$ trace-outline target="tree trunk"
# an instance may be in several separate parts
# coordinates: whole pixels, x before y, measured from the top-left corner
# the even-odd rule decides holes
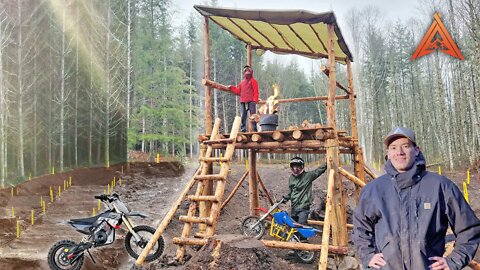
[[[18,1],[18,8],[17,13],[18,17],[18,21],[20,25],[18,30],[17,49],[17,62],[18,66],[17,81],[18,84],[17,95],[18,131],[18,167],[19,177],[23,178],[25,177],[24,158],[24,134],[23,125],[24,127],[23,102],[24,89],[23,80],[23,65],[22,58],[23,48],[22,29],[21,25],[22,21],[21,7],[21,3],[22,2]]]
[[[104,166],[108,168],[110,167],[110,155],[109,157],[110,149],[110,111],[112,104],[111,105],[112,86],[110,82],[110,42],[111,36],[110,27],[111,23],[110,6],[111,2],[108,0],[107,16],[106,39],[106,61],[105,65],[106,75],[106,84],[105,82],[107,98],[106,99],[105,115],[104,140]]]
[[[66,6],[63,11],[62,30],[62,38],[61,61],[61,76],[60,99],[60,116],[60,140],[59,144],[60,148],[59,158],[60,166],[60,172],[64,172],[64,153],[65,121],[65,108],[66,104],[65,85],[66,74],[65,69],[66,42],[65,38],[66,36]]]

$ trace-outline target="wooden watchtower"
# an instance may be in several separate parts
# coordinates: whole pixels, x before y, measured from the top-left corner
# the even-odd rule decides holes
[[[264,241],[265,246],[285,248],[307,249],[320,251],[319,269],[326,269],[328,252],[341,255],[346,253],[348,241],[346,216],[345,191],[342,182],[342,176],[356,183],[356,196],[365,182],[365,173],[372,175],[364,166],[362,150],[358,143],[355,104],[355,96],[351,64],[353,58],[345,42],[333,12],[316,13],[300,10],[278,11],[228,9],[203,6],[193,6],[204,18],[204,50],[205,122],[205,134],[198,137],[203,146],[200,158],[201,166],[163,220],[152,239],[135,263],[140,266],[153,244],[166,228],[184,199],[189,199],[191,203],[187,215],[179,218],[185,225],[181,237],[174,238],[174,243],[179,245],[176,258],[183,259],[185,245],[202,245],[206,243],[207,238],[213,236],[221,209],[226,203],[223,198],[224,186],[234,149],[248,149],[249,202],[251,214],[257,214],[254,209],[259,207],[258,189],[264,184],[257,178],[257,153],[311,153],[326,154],[328,182],[325,217],[325,222],[310,223],[324,226],[321,245]],[[328,67],[324,67],[323,71],[329,78],[329,87],[328,96],[321,96],[279,100],[279,102],[325,101],[327,110],[327,126],[304,127],[293,130],[284,130],[239,133],[240,120],[237,116],[229,134],[219,134],[220,118],[213,124],[211,106],[211,90],[230,91],[227,87],[210,80],[210,61],[209,22],[215,23],[241,41],[246,43],[247,53],[247,64],[252,66],[252,50],[259,50],[300,55],[318,59],[328,58]],[[337,101],[349,101],[351,127],[350,131],[337,131],[335,112],[335,105]],[[340,154],[354,154],[354,173],[349,173],[340,167]],[[346,87],[337,81],[335,67],[336,63],[346,64],[348,81]],[[213,174],[212,165],[216,162],[224,162],[219,174]],[[215,149],[226,149],[224,157],[212,157]],[[193,224],[198,225],[199,232],[190,237]],[[189,195],[190,190],[197,185],[195,193]],[[337,87],[343,91],[342,95],[337,95]],[[330,236],[334,245],[329,245]]]

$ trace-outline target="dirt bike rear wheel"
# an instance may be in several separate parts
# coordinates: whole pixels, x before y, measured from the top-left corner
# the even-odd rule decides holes
[[[132,233],[128,232],[125,239],[125,246],[127,251],[132,258],[137,259],[149,241],[152,237],[156,230],[149,226],[142,225],[132,228],[142,238],[140,242],[136,243]],[[161,235],[155,244],[150,252],[146,257],[144,261],[147,262],[151,262],[159,258],[162,254],[164,250],[164,240]]]
[[[294,250],[295,257],[300,261],[303,263],[308,264],[312,263],[315,259],[316,257],[316,253],[315,251],[299,250]],[[298,236],[296,235],[292,235],[290,239],[287,241],[292,242],[301,242]]]
[[[254,227],[251,226],[255,225],[259,220],[260,219],[256,216],[248,216],[242,221],[241,228],[242,234],[246,236],[250,236],[260,240],[263,236],[265,232],[265,225],[263,221],[259,223]]]
[[[68,240],[61,240],[53,245],[50,249],[48,253],[48,262],[50,269],[55,270],[80,270],[83,264],[84,260],[84,254],[82,253],[78,259],[72,264],[70,264],[72,260],[67,258],[68,253],[77,245],[75,242]]]

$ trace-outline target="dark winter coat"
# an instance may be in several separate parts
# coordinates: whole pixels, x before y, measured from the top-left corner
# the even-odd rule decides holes
[[[385,164],[386,174],[367,184],[362,190],[358,204],[353,217],[354,222],[353,239],[357,253],[365,268],[372,257],[376,253],[383,253],[387,265],[380,269],[391,269],[395,270],[408,269],[414,270],[426,269],[435,261],[429,261],[429,257],[437,256],[442,257],[445,250],[445,237],[448,226],[450,225],[456,237],[456,243],[453,252],[445,258],[451,270],[461,269],[471,261],[478,247],[480,239],[480,222],[464,198],[458,187],[446,177],[425,170],[425,160],[420,152],[411,170],[399,174],[389,161]]]
[[[297,176],[291,175],[289,178],[289,194],[284,198],[291,200],[292,209],[309,209],[312,202],[312,187],[313,181],[325,172],[327,168],[327,164],[323,164],[318,168],[309,172],[303,172]]]

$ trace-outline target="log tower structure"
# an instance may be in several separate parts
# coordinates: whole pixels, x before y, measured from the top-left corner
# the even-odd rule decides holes
[[[328,184],[327,189],[325,217],[324,222],[308,221],[312,224],[323,226],[322,244],[295,243],[263,240],[264,244],[269,247],[314,250],[320,251],[319,269],[326,269],[328,253],[335,253],[339,259],[347,252],[348,240],[346,214],[346,196],[342,181],[342,177],[355,183],[357,199],[360,190],[365,184],[365,175],[376,176],[364,165],[362,148],[359,147],[355,105],[355,96],[351,64],[353,58],[345,42],[333,12],[313,13],[301,10],[276,11],[227,9],[202,6],[193,6],[204,18],[204,78],[202,82],[205,88],[205,134],[198,136],[201,143],[200,167],[158,227],[156,232],[137,260],[135,265],[141,265],[149,251],[173,218],[180,204],[187,199],[191,202],[187,215],[179,218],[184,224],[182,235],[173,239],[174,243],[178,245],[177,258],[182,262],[186,245],[205,245],[209,237],[214,236],[220,211],[231,198],[244,179],[248,176],[249,190],[249,210],[251,215],[258,214],[255,209],[259,207],[259,187],[269,196],[257,172],[257,153],[303,153],[326,154]],[[329,79],[328,96],[321,96],[278,100],[279,103],[287,102],[322,101],[326,103],[327,119],[327,126],[303,127],[291,130],[283,130],[252,132],[239,132],[240,118],[236,117],[229,134],[219,133],[220,119],[216,119],[213,125],[211,106],[211,94],[213,89],[230,92],[229,88],[221,84],[210,80],[210,47],[209,22],[215,23],[241,41],[246,43],[247,55],[247,65],[252,66],[252,51],[259,50],[300,55],[317,59],[328,59],[328,66],[321,69]],[[248,169],[242,177],[233,192],[224,200],[224,187],[234,149],[248,149]],[[335,104],[338,100],[349,102],[351,127],[349,131],[338,130],[336,123]],[[354,154],[354,172],[350,173],[341,167],[339,154]],[[336,63],[346,64],[347,74],[346,87],[336,80]],[[221,157],[212,156],[216,149],[225,149],[225,156]],[[212,165],[222,163],[220,173],[214,174]],[[192,230],[195,226],[199,231],[192,235]],[[342,93],[338,96],[337,89]],[[194,195],[189,190],[195,190]]]

